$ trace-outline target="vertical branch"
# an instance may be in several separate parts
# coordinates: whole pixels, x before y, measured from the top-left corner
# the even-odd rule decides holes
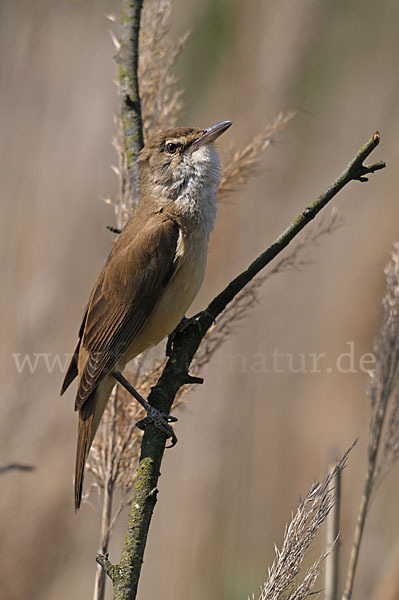
[[[143,146],[143,136],[141,107],[138,76],[140,22],[143,0],[122,0],[121,19],[121,35],[119,52],[116,58],[119,68],[120,117],[117,138],[114,143],[119,155],[119,167],[118,171],[120,183],[119,201],[116,214],[118,228],[122,229],[129,217],[128,200],[130,195],[130,206],[134,209],[139,197],[139,171],[137,161],[137,157]],[[112,502],[116,477],[114,472],[115,452],[115,430],[118,389],[117,387],[113,398],[110,419],[111,438],[108,444],[104,442],[102,451],[107,453],[104,463],[106,467],[104,482],[104,492],[101,522],[101,532],[99,552],[100,557],[107,554],[112,524]],[[103,600],[105,595],[106,571],[98,562],[95,581],[93,600]]]
[[[332,478],[332,482],[335,490],[333,506],[327,518],[326,545],[326,560],[325,583],[325,600],[337,600],[338,596],[339,554],[339,542],[338,538],[340,529],[340,515],[341,493],[341,470],[337,469],[336,463],[330,466],[329,472]]]
[[[143,146],[143,138],[141,108],[138,77],[139,39],[140,22],[143,0],[122,0],[121,35],[121,44],[117,60],[119,67],[120,95],[121,105],[121,118],[123,127],[131,201],[133,206],[136,204],[139,192],[139,173],[137,161],[137,156]]]
[[[157,498],[158,491],[157,486],[165,444],[165,436],[151,426],[146,428],[143,440],[141,456],[129,515],[128,526],[120,563],[115,565],[113,576],[114,598],[118,600],[134,600],[136,597],[143,559],[150,523]],[[152,429],[152,437],[148,432]]]
[[[126,207],[126,185],[128,181],[130,195],[130,202],[132,207],[136,206],[139,196],[139,170],[137,162],[137,157],[143,146],[143,136],[141,106],[139,91],[138,71],[139,51],[139,39],[140,23],[143,0],[122,0],[120,49],[117,58],[119,69],[120,114],[121,118],[123,143],[119,144],[119,172],[121,188],[120,193],[120,209],[118,213],[118,226],[122,227],[127,220]],[[100,547],[98,555],[106,557],[110,537],[112,518],[112,503],[115,480],[114,465],[115,426],[117,397],[117,389],[113,399],[113,410],[111,416],[111,441],[108,448],[107,465],[104,487],[103,510],[102,510]],[[95,582],[94,595],[94,600],[103,600],[105,594],[106,576],[109,572],[105,566],[98,563]]]
[[[130,194],[130,200],[132,208],[136,205],[139,197],[139,172],[137,157],[143,146],[143,136],[142,119],[138,75],[140,22],[143,0],[122,0],[120,49],[117,58],[119,69],[121,122],[123,131],[123,147],[120,152],[119,174],[121,179],[120,199],[123,210],[126,184],[125,176],[126,170]],[[113,488],[115,483],[114,462],[115,427],[117,396],[118,390],[116,390],[113,401],[113,410],[111,416],[112,439],[107,458],[107,470],[104,491],[101,537],[99,555],[106,557],[111,529]],[[103,600],[105,593],[105,576],[110,573],[105,566],[99,563],[97,569],[94,596],[94,600]],[[130,589],[130,579],[127,578],[129,590],[125,589],[123,593],[126,598],[135,597],[135,592]],[[126,220],[126,215],[119,214],[118,227]],[[117,593],[114,582],[115,598]]]

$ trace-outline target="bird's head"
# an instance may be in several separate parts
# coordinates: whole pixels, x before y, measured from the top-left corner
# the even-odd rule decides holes
[[[176,128],[162,132],[147,142],[139,156],[141,193],[145,198],[149,195],[158,202],[173,202],[178,210],[194,209],[199,203],[203,194],[214,194],[219,178],[219,161],[213,143],[217,138],[231,126],[231,121],[223,121],[206,129],[192,128]]]

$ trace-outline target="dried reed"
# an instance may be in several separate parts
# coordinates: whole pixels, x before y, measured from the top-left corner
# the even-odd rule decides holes
[[[334,478],[337,472],[341,472],[345,467],[347,458],[352,446],[344,455],[333,471],[328,474],[322,483],[315,483],[299,506],[290,523],[286,528],[281,550],[275,547],[276,558],[269,570],[268,580],[262,586],[259,600],[303,600],[310,595],[320,572],[321,566],[328,553],[333,551],[332,547],[319,556],[305,572],[302,578],[300,576],[303,560],[308,553],[319,529],[326,519],[335,502],[335,490],[333,484]]]
[[[370,375],[369,395],[370,399],[370,414],[368,456],[368,463],[364,488],[359,510],[343,596],[343,600],[351,600],[360,547],[363,535],[371,497],[377,485],[399,457],[399,241],[394,246],[391,261],[384,270],[387,283],[387,290],[382,302],[384,315],[381,328],[375,343],[376,368]]]
[[[284,129],[297,113],[293,110],[279,113],[272,123],[267,124],[262,133],[256,135],[247,143],[242,145],[235,150],[233,147],[230,148],[229,157],[223,169],[218,189],[218,195],[221,197],[230,193],[245,185],[250,179],[259,172],[259,160],[260,156],[273,142],[277,133]]]
[[[141,101],[142,105],[144,139],[148,139],[154,132],[170,128],[176,125],[183,105],[182,100],[184,90],[178,86],[178,79],[176,75],[176,65],[187,40],[190,32],[186,32],[177,42],[168,38],[173,0],[153,0],[145,3],[143,8],[140,41],[140,57],[139,72]]]

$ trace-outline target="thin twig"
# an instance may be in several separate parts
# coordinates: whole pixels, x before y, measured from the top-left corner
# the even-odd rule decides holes
[[[0,474],[11,470],[28,471],[32,471],[36,469],[33,465],[29,465],[17,463],[11,463],[0,468]]]
[[[352,594],[354,581],[358,560],[361,542],[362,540],[369,503],[371,495],[373,483],[373,467],[368,469],[365,482],[364,489],[359,509],[350,558],[349,563],[345,588],[342,598],[342,600],[350,600]]]
[[[325,589],[324,600],[337,600],[338,596],[339,556],[339,549],[340,545],[339,541],[340,525],[341,484],[341,470],[336,468],[336,462],[330,467],[329,472],[332,477],[331,481],[334,487],[334,502],[331,510],[327,518],[326,539],[326,559],[325,582]]]
[[[113,233],[115,233],[119,235],[121,233],[121,229],[110,225],[107,225],[106,228]]]
[[[351,181],[367,181],[366,175],[387,166],[382,161],[368,167],[363,165],[364,161],[378,145],[381,137],[377,131],[360,150],[337,179],[310,205],[301,212],[293,222],[276,240],[270,247],[266,250],[242,273],[238,276],[211,302],[207,309],[208,317],[204,316],[199,320],[201,325],[208,329],[215,318],[223,311],[225,307],[241,289],[284,249],[292,240],[324,207],[341,189]]]
[[[109,554],[102,555],[98,553],[97,553],[96,557],[96,561],[103,569],[108,576],[112,579],[113,575],[114,577],[115,568],[109,560],[108,555]]]
[[[235,297],[270,261],[274,259],[346,184],[353,180],[364,181],[366,175],[385,167],[382,162],[366,167],[363,162],[377,146],[380,140],[379,134],[375,133],[356,155],[343,172],[320,197],[298,215],[294,222],[242,273],[233,280],[185,330],[175,336],[171,354],[156,386],[152,389],[148,399],[151,404],[163,412],[168,414],[179,389],[186,383],[188,371],[192,360],[204,336],[215,320]],[[129,518],[128,532],[125,541],[121,560],[112,572],[115,599],[135,600],[148,531],[156,500],[158,479],[166,441],[164,435],[151,424],[146,427],[142,442],[140,462],[137,473]]]

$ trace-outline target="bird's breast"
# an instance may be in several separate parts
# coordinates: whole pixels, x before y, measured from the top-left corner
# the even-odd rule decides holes
[[[140,332],[133,341],[126,355],[126,363],[148,348],[157,344],[173,331],[183,317],[197,295],[202,283],[205,274],[208,243],[208,235],[180,236],[176,255],[177,267],[175,272],[162,293],[147,321]]]

